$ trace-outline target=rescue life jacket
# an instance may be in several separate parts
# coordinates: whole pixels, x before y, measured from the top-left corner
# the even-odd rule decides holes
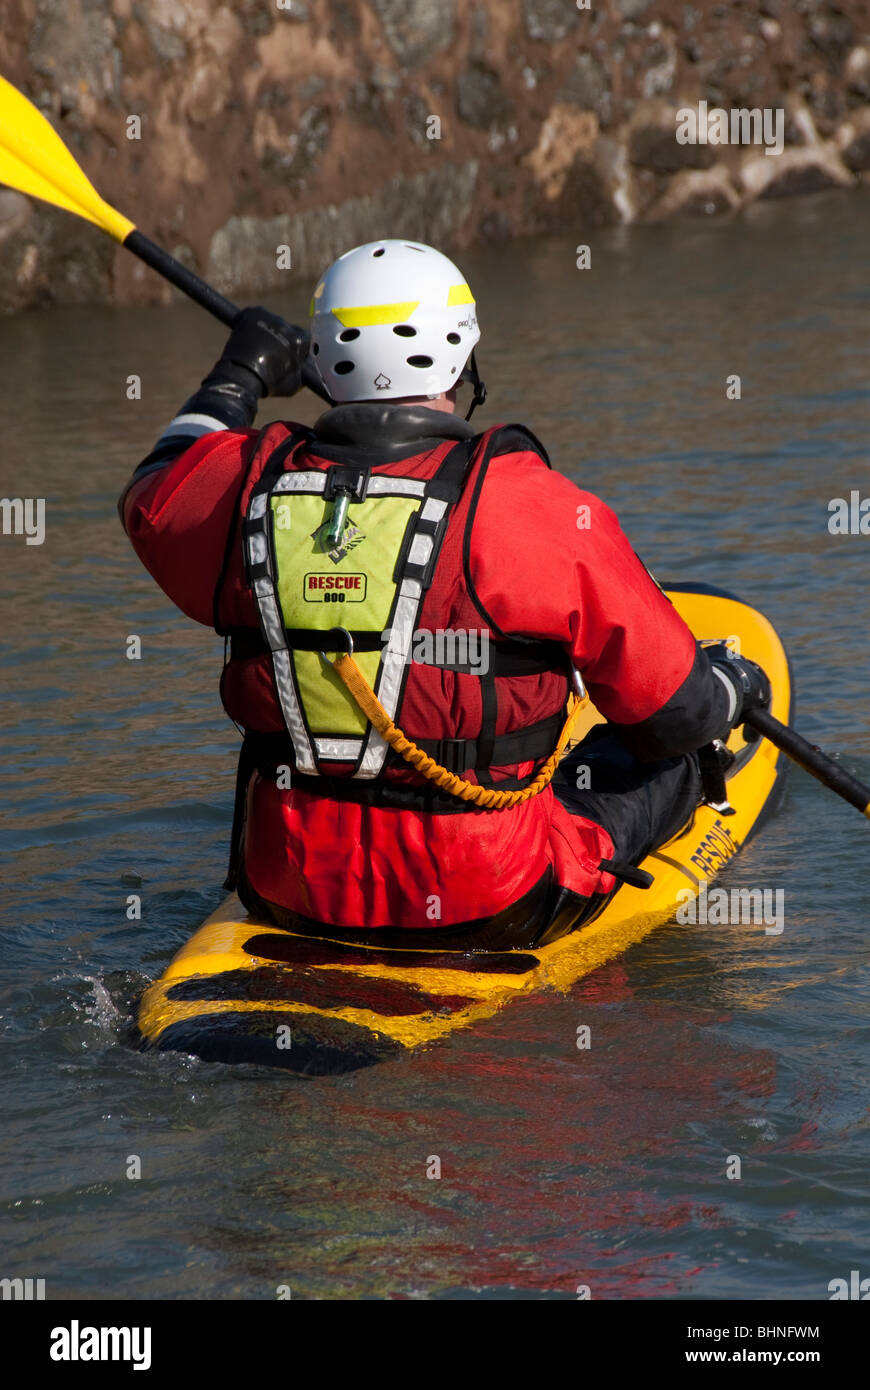
[[[237,846],[245,792],[253,769],[274,776],[277,765],[290,766],[292,786],[341,799],[440,813],[474,812],[474,805],[439,793],[402,765],[333,671],[330,657],[349,649],[385,712],[401,726],[411,670],[452,671],[480,682],[481,723],[476,737],[414,737],[415,744],[452,772],[473,773],[479,782],[491,783],[490,769],[532,764],[531,772],[521,778],[499,777],[499,789],[526,787],[557,744],[571,690],[569,660],[561,645],[499,631],[479,605],[469,601],[465,611],[480,624],[478,648],[471,652],[448,627],[441,642],[421,642],[420,617],[433,584],[450,592],[455,569],[463,570],[464,541],[490,458],[502,452],[533,451],[550,464],[540,443],[521,426],[510,426],[447,445],[435,474],[427,479],[374,471],[371,452],[341,449],[342,463],[308,466],[319,450],[311,431],[294,431],[265,457],[245,503],[242,535],[247,583],[256,606],[261,630],[224,629],[233,659],[266,655],[284,729],[270,734],[247,732],[240,758],[234,840]],[[548,714],[498,736],[495,731],[502,683],[525,675],[554,675]],[[338,510],[337,524],[330,539],[330,523]]]
[[[356,782],[380,778],[387,762],[388,746],[370,725],[324,657],[349,649],[390,718],[401,724],[403,696],[414,663],[479,677],[483,681],[556,670],[563,673],[566,700],[569,693],[567,657],[557,644],[512,637],[483,627],[477,647],[452,630],[441,631],[441,644],[422,641],[418,626],[424,599],[432,585],[450,522],[475,457],[477,478],[495,452],[540,445],[526,431],[513,427],[453,445],[430,480],[374,472],[368,464],[333,464],[324,469],[305,468],[305,455],[296,460],[306,436],[292,435],[269,456],[249,497],[242,531],[248,581],[259,615],[263,650],[269,653],[275,686],[296,772],[309,776],[327,775],[339,763]],[[460,747],[447,759],[450,766],[485,771],[488,767],[538,760],[550,752],[562,718],[561,707],[554,717],[511,732],[509,745],[492,749],[484,766]],[[344,523],[334,541],[328,538],[332,512],[347,507]],[[446,740],[471,745],[474,740]]]

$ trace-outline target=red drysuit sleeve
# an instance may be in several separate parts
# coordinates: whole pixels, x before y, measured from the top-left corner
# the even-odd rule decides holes
[[[172,462],[133,478],[121,503],[123,523],[137,556],[167,596],[190,618],[212,627],[214,592],[222,567],[228,537],[258,434],[255,430],[239,433],[227,430],[203,435]]]
[[[595,495],[584,491],[530,453],[502,455],[491,461],[474,519],[468,569],[482,607],[501,631],[555,640],[566,646],[598,709],[612,722],[633,726],[657,714],[680,690],[699,661],[694,635],[636,556],[613,511]],[[718,685],[703,658],[701,702],[721,704],[714,688]]]

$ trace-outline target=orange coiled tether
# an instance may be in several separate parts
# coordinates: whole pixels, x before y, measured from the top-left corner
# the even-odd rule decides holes
[[[327,662],[342,681],[360,709],[389,746],[424,777],[449,794],[487,809],[500,810],[520,804],[534,797],[549,785],[569,740],[579,712],[588,702],[588,694],[580,698],[575,697],[553,753],[530,784],[521,790],[501,791],[471,783],[448,771],[417,746],[393,723],[351,655],[341,652],[333,662]]]

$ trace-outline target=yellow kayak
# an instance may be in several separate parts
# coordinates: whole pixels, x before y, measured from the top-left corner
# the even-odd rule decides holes
[[[738,729],[728,742],[736,757],[726,780],[731,816],[706,805],[699,807],[690,827],[642,862],[655,881],[649,890],[623,885],[592,922],[544,947],[519,951],[388,949],[296,935],[249,917],[234,894],[199,928],[141,1000],[138,1022],[144,1045],[190,1053],[209,1061],[252,1062],[310,1074],[342,1073],[435,1043],[449,1034],[492,1016],[518,994],[546,988],[567,992],[578,981],[671,919],[688,890],[697,894],[737,852],[777,803],[784,758],[767,739],[747,744]],[[727,640],[765,668],[772,686],[771,714],[787,724],[792,694],[787,656],[775,629],[761,613],[728,594],[702,585],[669,587],[667,593],[698,639]],[[602,719],[592,707],[585,711],[580,737]]]

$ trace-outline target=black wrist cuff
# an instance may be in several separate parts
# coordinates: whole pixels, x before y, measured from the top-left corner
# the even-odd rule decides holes
[[[182,406],[179,414],[195,413],[212,416],[227,428],[235,430],[246,430],[252,426],[260,400],[266,392],[258,376],[247,368],[221,359],[203,381],[199,389]]]

